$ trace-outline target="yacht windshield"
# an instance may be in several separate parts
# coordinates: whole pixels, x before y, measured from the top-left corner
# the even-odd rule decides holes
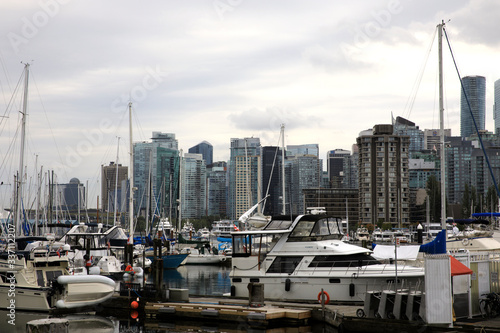
[[[298,241],[296,240],[306,241],[326,239],[341,239],[343,235],[342,234],[339,227],[339,223],[336,218],[326,217],[321,218],[311,219],[304,219],[298,222],[295,227],[290,236],[290,241]]]

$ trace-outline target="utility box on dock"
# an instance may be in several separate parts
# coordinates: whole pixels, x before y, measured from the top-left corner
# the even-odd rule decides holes
[[[189,290],[187,289],[178,289],[171,288],[169,291],[168,296],[168,300],[172,302],[189,302]]]
[[[249,306],[263,306],[264,304],[264,286],[262,283],[258,283],[250,282],[247,287],[249,291]]]

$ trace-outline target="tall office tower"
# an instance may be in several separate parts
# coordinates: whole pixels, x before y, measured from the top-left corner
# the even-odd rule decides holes
[[[280,148],[275,146],[262,147],[261,157],[262,155],[262,199],[268,194],[270,195],[265,202],[265,206],[262,212],[266,215],[278,215],[282,213],[282,204],[281,200],[282,194],[282,153]]]
[[[81,184],[78,178],[72,178],[68,184],[55,184],[55,200],[53,200],[54,206],[59,210],[65,211],[70,210],[76,211],[78,208],[83,209],[85,206],[85,188],[83,184]]]
[[[359,189],[358,182],[358,163],[359,157],[358,148],[356,144],[352,144],[352,155],[344,157],[344,163],[343,170],[344,174],[342,187],[348,189]]]
[[[307,155],[314,155],[319,158],[319,145],[317,144],[305,144],[301,145],[287,145],[286,150],[287,155],[285,156]]]
[[[486,196],[489,189],[494,190],[494,182],[486,161],[485,154],[487,155],[493,176],[498,186],[500,175],[500,156],[498,153],[498,140],[485,140],[481,134],[483,139],[484,151],[480,148],[478,144],[473,142],[471,146],[479,148],[472,148],[470,167],[471,173],[471,178],[469,184],[475,188],[478,195],[482,195],[486,201]],[[484,211],[497,211],[498,202],[493,202],[483,202]]]
[[[189,148],[188,152],[190,153],[197,154],[202,154],[203,158],[205,161],[206,165],[209,165],[213,163],[213,147],[209,142],[205,141],[204,141],[200,143],[190,148]]]
[[[151,217],[151,214],[167,217],[171,219],[177,217],[177,202],[179,191],[179,158],[178,143],[175,138],[175,134],[158,132],[153,132],[152,142],[140,142],[134,143],[134,187],[138,188],[134,193],[135,203],[135,208],[142,211],[143,215],[147,214]]]
[[[485,77],[481,76],[468,76],[463,78],[462,77],[463,90],[461,87],[461,97],[460,128],[460,136],[466,138],[477,132],[474,123],[476,124],[478,130],[485,130],[485,98],[486,84]],[[464,93],[465,89],[466,96]]]
[[[493,115],[495,124],[495,128],[494,133],[496,134],[500,134],[500,79],[494,82],[494,98]]]
[[[350,155],[350,151],[341,149],[336,149],[334,150],[328,151],[327,156],[327,170],[329,181],[330,188],[342,188],[344,184],[344,167],[345,161]]]
[[[182,159],[181,164],[181,217],[186,219],[191,218],[200,218],[206,215],[206,166],[202,154],[196,154],[186,153]]]
[[[463,137],[446,137],[445,139],[447,143],[445,158],[446,168],[446,198],[448,204],[452,204],[461,203],[465,187],[465,184],[471,184],[471,162],[473,146],[473,142],[465,140]]]
[[[206,187],[207,199],[207,216],[214,216],[221,219],[226,217],[226,213],[227,189],[226,185],[227,175],[227,162],[222,161],[213,163],[207,166],[207,183]]]
[[[425,129],[424,132],[424,149],[427,150],[435,151],[437,155],[438,157],[439,155],[441,145],[440,138],[440,130],[438,129]],[[451,136],[451,129],[444,129],[444,133],[445,137],[447,137]]]
[[[254,205],[261,199],[261,159],[260,152],[261,150],[259,138],[247,138],[241,139],[235,138],[231,138],[230,147],[230,160],[228,166],[229,171],[228,174],[228,197],[227,214],[230,219],[237,219]]]
[[[120,204],[119,200],[121,193],[121,184],[122,180],[128,179],[128,167],[112,162],[107,166],[101,166],[101,207],[103,211],[109,212],[120,211]],[[117,207],[114,206],[115,202],[115,195],[117,198]],[[116,177],[118,171],[118,180]]]
[[[363,131],[357,139],[357,143],[359,151],[359,187],[360,209],[360,222],[367,223],[389,222],[396,227],[407,226],[409,222],[409,190],[408,153],[410,140],[408,136],[393,135],[393,125],[375,125],[372,132]]]
[[[417,126],[412,122],[408,120],[398,116],[393,122],[394,130],[394,135],[405,136],[410,136],[409,154],[411,159],[413,153],[422,151],[424,148],[424,132]]]
[[[307,189],[320,187],[323,170],[322,169],[322,160],[314,155],[297,155],[293,156],[287,156],[285,163],[285,188],[286,194],[285,199],[286,209],[286,213],[297,214],[302,214],[306,213],[306,207],[304,205],[304,190]]]

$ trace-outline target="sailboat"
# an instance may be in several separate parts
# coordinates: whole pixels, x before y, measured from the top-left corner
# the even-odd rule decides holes
[[[16,198],[16,212],[14,220],[8,221],[7,247],[0,255],[0,308],[11,311],[26,310],[52,312],[62,310],[79,311],[93,307],[111,297],[115,289],[115,282],[111,279],[101,276],[89,276],[69,275],[68,247],[62,247],[55,250],[50,246],[39,246],[41,242],[53,242],[53,239],[45,237],[23,237],[22,222],[21,224],[22,179],[18,178]],[[20,161],[20,170],[24,169],[24,160],[25,128],[27,113],[28,83],[29,75],[29,64],[25,64],[24,73],[24,93],[22,121]]]

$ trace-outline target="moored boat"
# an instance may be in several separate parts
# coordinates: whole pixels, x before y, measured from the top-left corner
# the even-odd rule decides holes
[[[423,283],[424,269],[406,264],[395,265],[382,263],[371,256],[371,250],[341,241],[343,236],[339,219],[325,215],[301,215],[297,216],[276,216],[261,230],[232,232],[233,244],[232,254],[231,291],[233,296],[245,297],[249,295],[248,283],[263,283],[265,299],[295,301],[318,301],[319,293],[324,289],[331,301],[342,302],[364,302],[366,291],[387,289],[387,286],[396,283],[407,286]]]
[[[55,251],[48,247],[35,247],[35,245],[29,245],[25,248],[0,253],[0,273],[2,277],[0,281],[0,308],[22,310],[52,312],[60,310],[77,312],[77,311],[91,308],[111,297],[115,290],[115,283],[112,279],[102,276],[80,275],[68,275],[69,261],[66,252],[67,248]]]

